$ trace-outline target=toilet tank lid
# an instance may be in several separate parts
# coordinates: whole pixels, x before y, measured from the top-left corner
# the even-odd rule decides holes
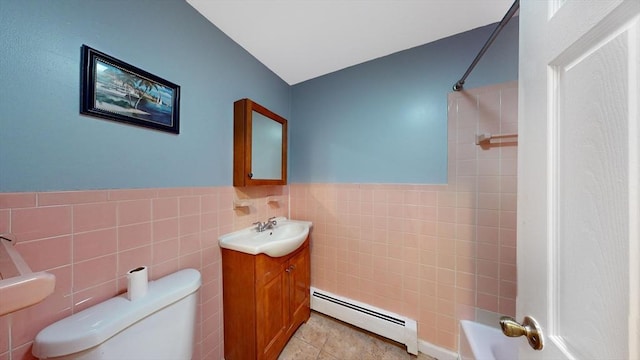
[[[184,269],[154,281],[149,281],[147,294],[143,297],[134,301],[127,300],[126,293],[100,303],[50,325],[39,332],[34,341],[32,352],[34,356],[42,359],[76,353],[98,345],[140,320],[184,298],[198,290],[201,284],[201,275],[196,269]]]

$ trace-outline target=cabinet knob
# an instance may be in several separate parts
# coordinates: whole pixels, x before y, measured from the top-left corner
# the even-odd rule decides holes
[[[284,270],[288,273],[289,273],[295,269],[295,265],[291,265],[286,269]]]

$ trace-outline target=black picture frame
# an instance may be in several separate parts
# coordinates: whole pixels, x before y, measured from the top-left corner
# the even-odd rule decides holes
[[[81,106],[80,113],[87,115],[154,129],[172,133],[179,134],[179,120],[180,86],[94,49],[86,45],[82,45],[81,76]]]

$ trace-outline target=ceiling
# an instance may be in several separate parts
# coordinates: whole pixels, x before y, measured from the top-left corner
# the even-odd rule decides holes
[[[185,0],[212,23],[290,85],[295,84],[360,63],[431,42],[455,34],[500,21],[512,4],[514,0]]]

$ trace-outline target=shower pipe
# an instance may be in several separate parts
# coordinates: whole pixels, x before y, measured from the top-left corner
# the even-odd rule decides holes
[[[515,0],[513,4],[500,22],[487,41],[475,58],[472,63],[458,82],[453,85],[453,90],[458,91],[462,90],[466,79],[479,61],[501,31],[506,25],[513,16],[519,9],[519,0]]]

